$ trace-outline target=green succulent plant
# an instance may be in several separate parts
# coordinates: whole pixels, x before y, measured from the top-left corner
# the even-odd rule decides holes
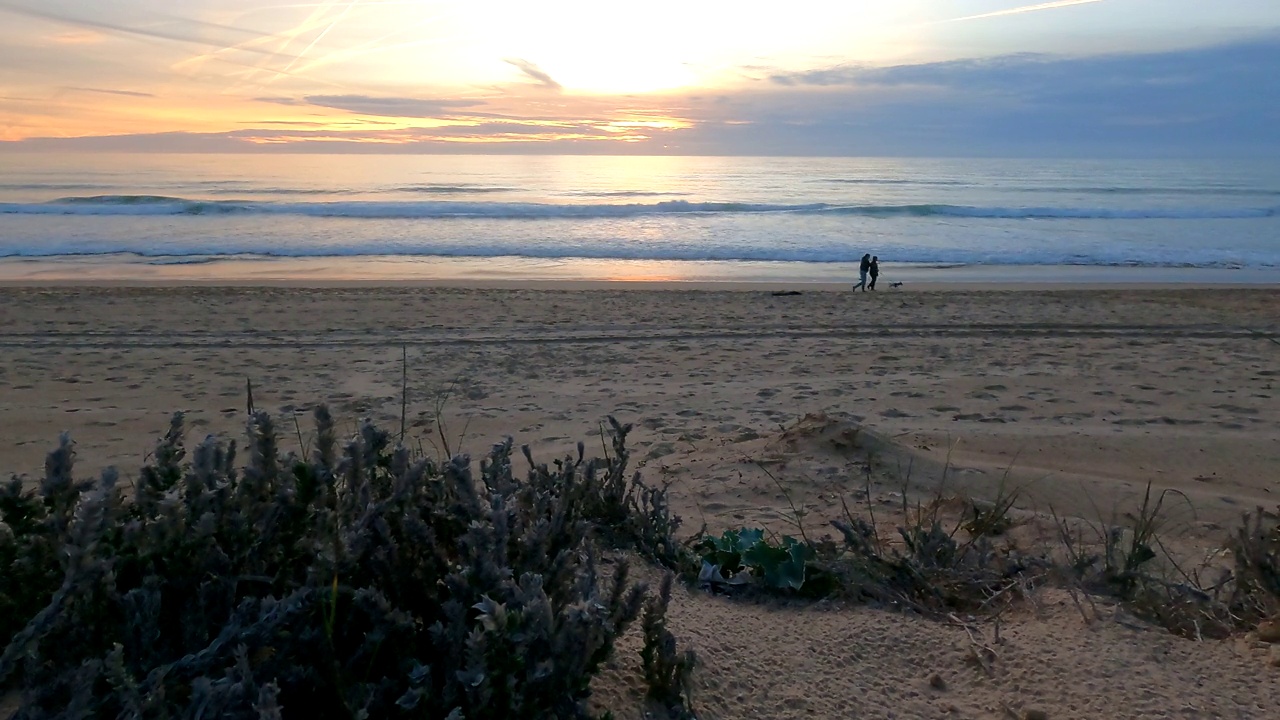
[[[813,547],[790,536],[782,536],[780,543],[775,544],[766,539],[764,529],[730,529],[718,537],[710,536],[703,539],[697,546],[703,562],[719,570],[720,577],[727,579],[738,575],[745,570],[772,589],[800,590],[805,583],[807,564],[817,556]]]

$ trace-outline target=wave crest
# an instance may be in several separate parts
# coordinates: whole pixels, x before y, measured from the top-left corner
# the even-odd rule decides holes
[[[240,213],[376,219],[489,218],[496,219],[602,219],[660,215],[777,213],[824,214],[884,218],[909,217],[955,217],[1018,220],[1051,219],[1104,219],[1108,220],[1265,218],[1280,216],[1280,206],[1199,208],[1177,207],[1137,208],[1063,207],[1013,207],[934,204],[867,205],[779,204],[741,202],[694,202],[683,200],[620,204],[564,204],[457,201],[386,201],[278,202],[234,200],[214,201],[152,195],[97,195],[68,197],[45,203],[0,203],[0,214],[133,215],[195,215]]]

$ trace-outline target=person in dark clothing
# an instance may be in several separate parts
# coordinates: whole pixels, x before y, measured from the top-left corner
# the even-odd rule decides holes
[[[869,285],[869,289],[873,291],[876,289],[876,281],[879,274],[878,257],[872,257],[869,266],[869,274],[870,280]]]
[[[860,282],[854,285],[852,289],[856,292],[860,287],[865,293],[868,283],[868,276],[871,265],[871,255],[868,253],[863,256],[860,263]]]

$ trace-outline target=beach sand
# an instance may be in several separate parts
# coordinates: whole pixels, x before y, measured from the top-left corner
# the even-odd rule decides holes
[[[0,287],[0,469],[36,477],[60,432],[71,431],[83,474],[116,464],[129,477],[176,411],[185,412],[192,441],[211,433],[242,436],[248,380],[256,407],[279,415],[286,448],[296,447],[294,416],[306,436],[312,404],[326,401],[347,429],[364,416],[396,429],[401,421],[402,373],[407,377],[407,435],[427,452],[459,449],[478,455],[507,433],[545,462],[569,452],[580,439],[598,454],[605,416],[636,425],[629,446],[646,480],[668,483],[686,533],[752,525],[790,533],[791,503],[802,506],[814,535],[864,488],[863,466],[841,446],[853,431],[871,433],[889,448],[868,500],[890,502],[904,490],[992,497],[1002,483],[1020,487],[1020,509],[1088,517],[1132,509],[1148,483],[1188,499],[1177,526],[1179,547],[1211,553],[1246,510],[1280,508],[1280,289],[883,290],[871,294],[816,290],[779,297],[767,289],[691,290],[675,285],[477,289],[404,285],[397,287]],[[700,718],[1019,717],[1033,709],[1053,718],[1189,717],[1280,718],[1280,668],[1268,666],[1268,649],[1245,636],[1225,641],[1187,641],[1110,609],[1088,626],[1070,600],[1048,589],[1038,603],[1005,617],[993,675],[968,663],[970,639],[961,627],[865,607],[729,601],[677,587],[670,627],[701,659],[695,682]],[[621,659],[597,689],[598,701],[621,718],[637,717],[641,682],[630,660]]]

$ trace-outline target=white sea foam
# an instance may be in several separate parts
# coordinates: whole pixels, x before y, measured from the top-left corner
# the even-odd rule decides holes
[[[846,215],[885,218],[902,217],[958,217],[1004,219],[1094,219],[1119,220],[1164,219],[1234,219],[1280,217],[1280,206],[1238,207],[1162,207],[1138,208],[1076,207],[1014,207],[937,204],[894,204],[838,205],[826,203],[778,204],[743,202],[697,202],[674,200],[649,203],[606,204],[561,204],[492,202],[408,201],[264,202],[233,200],[210,201],[147,195],[72,196],[45,203],[0,203],[0,214],[61,215],[187,215],[253,214],[382,219],[441,219],[457,217],[476,217],[502,219],[582,219],[615,218],[658,215],[777,213]]]
[[[417,258],[432,257],[522,257],[536,259],[659,260],[834,263],[858,263],[864,247],[847,244],[821,244],[779,247],[754,245],[669,243],[657,244],[634,243],[624,239],[610,241],[525,243],[508,240],[457,242],[418,239],[407,241],[363,240],[314,244],[298,241],[268,245],[251,239],[194,242],[160,247],[149,242],[121,239],[110,242],[85,242],[65,241],[24,246],[11,245],[0,250],[0,258],[85,257],[125,254],[167,262],[186,262],[185,258],[288,258],[377,256]],[[998,250],[954,247],[926,248],[881,243],[875,251],[895,263],[955,265],[1085,265],[1143,267],[1280,267],[1280,256],[1273,254],[1223,256],[1218,251],[1189,249],[1156,257],[1138,258],[1129,250],[1100,251],[1085,255],[1051,248]]]
[[[634,260],[847,263],[870,251],[884,263],[1200,267],[1280,267],[1280,171],[1267,162],[1025,161],[985,160],[875,160],[851,158],[325,157],[158,156],[79,158],[61,165],[34,155],[8,159],[0,187],[0,256],[12,259],[78,256],[91,261],[120,254],[165,263],[240,258],[377,256]]]

